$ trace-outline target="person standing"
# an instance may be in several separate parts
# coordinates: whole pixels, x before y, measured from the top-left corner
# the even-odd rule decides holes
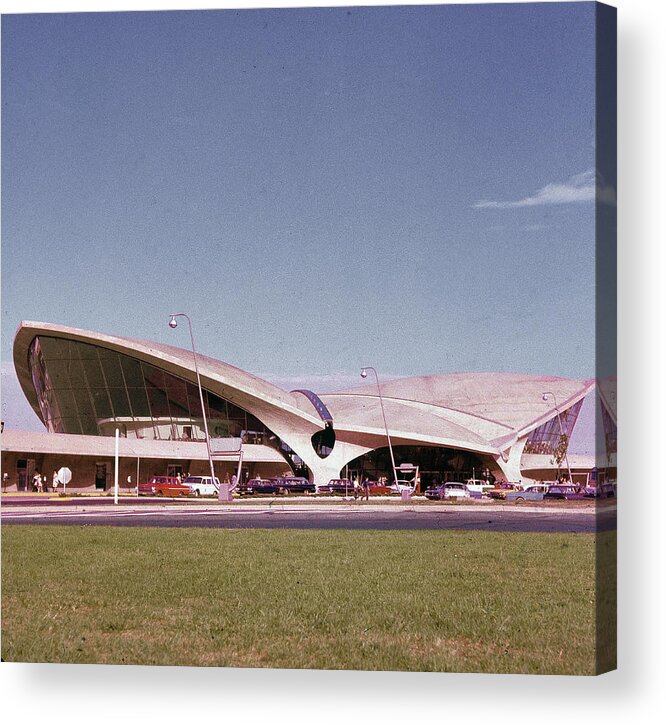
[[[363,482],[363,497],[366,501],[369,500],[369,494],[370,482],[367,476],[366,476]]]
[[[359,481],[357,476],[356,475],[353,481],[353,490],[354,500],[358,499],[359,491]]]
[[[52,479],[52,491],[56,494],[59,482],[59,481],[57,473],[54,469]]]

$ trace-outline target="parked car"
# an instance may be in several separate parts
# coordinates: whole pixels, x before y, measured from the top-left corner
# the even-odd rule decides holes
[[[445,494],[445,484],[435,484],[427,488],[424,493],[425,497],[431,500],[440,500],[444,498]]]
[[[369,495],[381,495],[379,496],[394,495],[396,492],[392,487],[385,484],[380,483],[374,480],[368,482],[368,491]],[[360,490],[363,490],[362,483]]]
[[[215,483],[210,476],[190,476],[184,479],[183,484],[189,486],[191,494],[198,497],[201,496],[217,496],[220,484],[219,479],[215,478]]]
[[[240,495],[245,494],[249,495],[260,494],[282,494],[282,487],[276,483],[274,479],[267,479],[255,478],[243,483],[239,484],[236,490]]]
[[[508,492],[513,491],[522,491],[522,487],[516,483],[504,482],[498,486],[486,492],[490,498],[502,500],[506,498]]]
[[[181,482],[177,477],[171,476],[153,476],[146,484],[139,484],[138,489],[139,495],[176,496],[184,496],[190,494],[190,487]]]
[[[505,495],[505,500],[509,502],[520,503],[527,501],[542,501],[545,495],[545,491],[543,487],[538,485],[533,485],[520,490],[507,491]]]
[[[524,484],[523,487],[525,489],[529,488],[536,489],[545,493],[550,487],[554,485],[558,485],[558,481],[538,481],[540,482],[528,483]]]
[[[284,494],[297,493],[316,493],[316,487],[314,483],[310,483],[305,477],[277,477],[270,480],[281,488]]]
[[[389,485],[388,487],[390,490],[391,494],[396,494],[400,495],[401,493],[406,491],[412,493],[414,490],[414,484],[405,482],[400,480],[396,482]]]
[[[470,493],[465,484],[456,482],[449,482],[444,484],[445,496],[446,499],[451,499],[470,498]]]
[[[320,486],[317,493],[344,495],[353,495],[354,489],[352,480],[347,479],[331,479],[328,484]]]
[[[550,487],[548,491],[544,496],[544,500],[580,500],[585,498],[586,496],[584,489],[571,485],[555,485]]]
[[[465,484],[460,482],[449,482],[444,484],[439,484],[429,487],[425,492],[425,496],[429,499],[434,500],[453,499],[470,498],[470,493],[467,489]]]
[[[595,498],[600,498],[615,497],[615,486],[611,483],[606,482],[598,486],[585,486],[585,493],[586,497]]]
[[[466,484],[468,491],[482,494],[493,489],[494,488],[494,484],[487,482],[489,481],[478,479],[467,479]]]
[[[613,481],[608,481],[601,484],[601,488],[602,494],[608,497],[615,497],[617,494],[616,483]]]

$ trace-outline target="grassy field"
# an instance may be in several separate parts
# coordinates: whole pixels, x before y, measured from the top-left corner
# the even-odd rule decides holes
[[[595,537],[590,535],[431,531],[365,531],[88,528],[45,526],[2,526],[2,656],[5,661],[152,664],[342,669],[589,674],[595,673]],[[614,534],[599,535],[599,547],[613,553]]]

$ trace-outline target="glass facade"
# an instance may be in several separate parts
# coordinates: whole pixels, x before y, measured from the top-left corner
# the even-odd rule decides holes
[[[617,454],[617,426],[603,402],[601,403],[601,414],[603,425],[607,457],[608,455],[609,459],[612,455]]]
[[[202,410],[198,387],[191,383],[149,364],[123,354],[90,344],[44,336],[34,338],[29,350],[29,364],[43,419],[49,432],[113,436],[117,426],[123,436],[164,440],[205,440]],[[257,418],[227,400],[204,390],[205,412],[211,437],[246,437],[252,434],[267,439],[275,437]]]
[[[561,445],[561,439],[562,431],[569,441],[583,402],[582,399],[559,415],[559,421],[557,415],[553,418],[531,432],[524,449],[524,453],[529,454],[536,454],[553,455]]]

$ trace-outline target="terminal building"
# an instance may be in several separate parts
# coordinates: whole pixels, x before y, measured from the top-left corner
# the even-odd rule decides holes
[[[321,394],[306,389],[287,391],[224,362],[198,355],[203,409],[192,350],[45,323],[23,322],[17,330],[12,354],[22,392],[46,428],[44,432],[3,431],[2,442],[3,490],[30,490],[33,476],[39,471],[50,484],[52,473],[66,465],[73,473],[68,490],[105,490],[113,485],[115,436],[119,430],[120,486],[130,489],[154,475],[209,474],[205,429],[207,424],[216,473],[220,480],[231,479],[242,460],[241,479],[282,475],[304,475],[318,486],[340,477],[393,478],[387,428],[397,468],[406,463],[419,467],[422,488],[432,482],[476,478],[513,481],[556,478],[555,469],[563,469],[562,444],[570,439],[583,401],[597,387],[595,381],[508,373],[460,373],[403,378],[382,382],[380,391],[375,381],[354,388]],[[615,454],[617,437],[614,396],[600,394],[608,460]],[[575,478],[598,468],[593,457],[577,468],[569,463]]]

